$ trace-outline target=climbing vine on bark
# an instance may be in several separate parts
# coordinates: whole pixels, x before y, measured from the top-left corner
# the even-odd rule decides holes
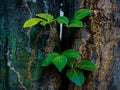
[[[66,72],[66,75],[70,81],[71,80],[74,83],[79,86],[81,86],[84,81],[84,75],[83,70],[91,71],[95,71],[97,68],[97,67],[92,61],[88,60],[83,60],[79,61],[76,59],[81,59],[81,57],[78,52],[77,52],[73,49],[68,49],[64,51],[59,53],[57,52],[50,53],[47,57],[43,60],[42,65],[43,66],[45,67],[51,65],[49,64],[54,64],[60,73],[63,69],[64,69],[66,65],[70,67],[69,68]],[[88,9],[81,9],[77,11],[76,11],[71,20],[70,20],[65,16],[60,16],[55,19],[53,18],[55,17],[50,14],[46,13],[44,13],[36,14],[36,18],[31,18],[29,19],[25,22],[23,27],[26,28],[34,26],[38,24],[42,25],[43,26],[49,25],[50,27],[50,31],[53,32],[54,32],[54,29],[51,24],[53,22],[57,22],[59,24],[64,24],[65,27],[70,28],[77,28],[75,27],[79,28],[83,27],[83,22],[80,20],[86,17],[87,16],[92,13],[92,10]]]

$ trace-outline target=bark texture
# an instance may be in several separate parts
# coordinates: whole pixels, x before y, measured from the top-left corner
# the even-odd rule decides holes
[[[119,63],[120,57],[120,19],[120,0],[51,0],[0,0],[0,90],[68,90],[119,90],[120,88],[120,61]],[[69,48],[73,48],[77,50],[81,55],[83,59],[89,59],[96,63],[98,70],[93,73],[84,73],[86,77],[83,86],[79,87],[68,81],[69,81],[65,76],[64,70],[62,74],[61,74],[52,66],[43,69],[41,66],[41,63],[45,56],[52,52],[56,44],[62,51]],[[61,42],[57,41],[59,35],[55,32],[50,33],[47,27],[45,28],[39,26],[33,28],[27,29],[22,28],[23,24],[28,18],[35,17],[35,13],[42,13],[40,12],[50,13],[55,16],[55,17],[59,15],[59,6],[60,2],[63,2],[65,15],[71,18],[75,11],[80,8],[89,8],[93,10],[93,12],[90,16],[83,20],[85,26],[82,29],[78,30],[77,29],[73,30],[72,29],[68,30],[65,27],[63,33],[63,38]],[[58,25],[53,24],[54,28],[59,31]],[[47,32],[43,30],[44,28]]]
[[[48,0],[0,0],[0,46],[0,90],[37,90],[39,87],[39,80],[42,76],[42,70],[41,63],[45,56],[45,48],[49,33],[45,32],[44,31],[45,28],[41,27],[40,26],[28,29],[23,29],[23,25],[26,20],[35,16],[36,13],[50,13],[56,17],[57,15],[58,17],[58,6],[59,8],[58,2],[55,1],[57,0],[53,0],[52,3]]]
[[[119,87],[118,83],[120,83],[119,79],[119,75],[120,73],[118,72],[120,63],[119,64],[120,57],[119,53],[120,51],[119,47],[120,37],[119,18],[120,18],[119,15],[120,14],[119,9],[120,5],[119,4],[119,0],[82,0],[80,3],[79,8],[89,8],[93,10],[93,14],[88,18],[85,20],[85,27],[81,30],[83,31],[76,31],[75,37],[77,37],[73,46],[76,50],[78,50],[80,54],[81,54],[83,59],[90,59],[94,62],[95,62],[98,68],[99,69],[95,72],[91,74],[87,75],[86,80],[83,86],[81,87],[77,87],[75,86],[73,90],[119,90],[120,87]]]

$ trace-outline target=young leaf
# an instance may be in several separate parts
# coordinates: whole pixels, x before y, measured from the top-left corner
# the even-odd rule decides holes
[[[76,85],[81,86],[84,81],[84,75],[82,71],[81,70],[69,69],[67,72],[67,76],[70,80],[76,84]]]
[[[68,66],[72,68],[73,68],[74,64],[75,64],[72,58],[68,58],[67,61],[68,59],[67,64]]]
[[[60,72],[61,72],[67,63],[67,57],[64,56],[64,55],[60,55],[58,56],[52,61],[59,71]]]
[[[69,26],[68,24],[68,27],[83,27],[83,23],[81,21],[75,20],[71,22]]]
[[[37,14],[35,15],[46,20],[50,22],[51,21],[55,18],[50,14],[46,13],[39,13],[41,14]]]
[[[69,50],[65,50],[62,54],[70,58],[80,58],[80,55],[73,49],[67,49]]]
[[[89,15],[91,12],[92,14],[92,10],[88,9],[81,9],[79,10],[74,14],[73,19],[78,20],[82,19]]]
[[[23,28],[24,26],[24,28],[33,26],[37,24],[41,21],[43,20],[39,18],[31,18],[29,19],[25,22]]]
[[[91,71],[93,71],[97,70],[97,66],[92,62],[88,60],[83,60],[77,64],[76,67],[80,69]]]
[[[57,19],[57,21],[59,24],[64,23],[62,24],[66,24],[66,26],[68,26],[69,20],[67,17],[63,16],[59,16]]]
[[[43,20],[43,21],[39,23],[43,26],[44,26],[54,21],[55,20],[47,21]]]
[[[53,53],[49,55],[43,60],[42,65],[43,66],[49,66],[52,62],[53,59],[54,61],[54,57],[55,58],[60,54],[56,53]]]
[[[44,26],[49,23],[47,21],[43,21],[39,23],[43,26]]]

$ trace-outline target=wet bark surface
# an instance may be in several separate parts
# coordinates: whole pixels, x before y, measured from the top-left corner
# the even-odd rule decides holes
[[[120,57],[119,52],[120,54],[120,15],[119,17],[120,11],[120,1],[118,0],[60,0],[53,0],[52,2],[49,0],[1,0],[0,3],[0,90],[40,90],[98,90],[120,90],[120,62],[119,64]],[[81,55],[83,59],[89,59],[96,63],[98,70],[93,73],[84,73],[86,77],[84,84],[80,88],[72,83],[63,75],[65,70],[61,74],[52,66],[43,69],[41,66],[41,63],[45,56],[52,52],[56,44],[62,51],[69,48],[73,48],[77,50]],[[50,13],[55,16],[55,17],[59,15],[59,5],[62,1],[64,5],[63,9],[65,13],[65,16],[68,16],[70,20],[72,16],[77,9],[82,8],[89,8],[93,10],[93,12],[90,16],[83,20],[85,26],[81,30],[76,29],[72,29],[68,30],[64,26],[63,37],[62,41],[57,40],[58,38],[58,33],[54,32],[50,34],[49,30],[46,32],[42,29],[49,29],[38,26],[31,29],[22,29],[23,24],[28,18],[35,17],[35,13],[42,13],[40,12]],[[53,24],[56,30],[59,30],[59,26]]]
[[[50,13],[56,17],[57,15],[58,17],[58,3],[54,0],[52,2],[52,3],[48,0],[2,0],[0,2],[0,48],[0,90],[37,90],[39,87],[39,80],[42,76],[42,70],[41,63],[43,59],[45,56],[45,47],[47,42],[48,36],[49,38],[49,33],[43,31],[45,31],[45,28],[37,26],[33,28],[23,29],[23,25],[26,20],[32,17],[35,17],[35,14],[38,13]]]

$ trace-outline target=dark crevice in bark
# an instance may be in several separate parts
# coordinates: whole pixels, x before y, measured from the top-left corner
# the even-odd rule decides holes
[[[65,27],[63,29],[63,35],[62,33],[63,37],[62,35],[61,46],[63,52],[64,50],[72,48],[72,42],[74,38],[75,29],[73,30],[74,29],[69,29]],[[64,6],[63,4],[64,7],[63,10],[64,11],[64,15],[68,17],[70,19],[71,19],[74,13],[75,9],[74,8],[75,6],[74,5],[75,1],[73,0],[65,0],[67,1],[63,1]]]
[[[60,45],[62,52],[68,49],[74,48],[72,46],[72,44],[74,40],[75,30],[77,29],[72,30],[74,29],[65,28],[67,27],[63,26],[62,40],[60,41]],[[75,6],[74,5],[75,1],[73,0],[61,0],[59,1],[63,3],[63,6],[64,16],[66,16],[70,19],[71,19],[73,15],[75,10],[74,11],[75,7],[74,9]],[[62,81],[62,86],[61,90],[68,90],[70,81],[69,80],[66,75],[66,73],[69,68],[66,66],[65,68],[60,75],[61,75]],[[59,26],[58,29],[59,31]]]
[[[63,26],[62,39],[60,42],[60,47],[62,52],[66,50],[66,49],[70,49],[71,47],[71,42],[70,33],[68,29],[69,28],[67,28]],[[66,75],[66,72],[68,68],[66,66],[65,69],[61,72],[63,73],[60,73],[62,81],[62,83],[61,90],[68,90],[68,79]],[[68,17],[68,13],[69,13],[67,1],[61,0],[60,1],[62,4],[63,2],[63,7],[62,8],[64,12],[64,15]],[[59,31],[59,26],[58,29]]]
[[[67,67],[65,67],[65,69],[61,72],[63,73],[60,73],[62,81],[62,85],[61,90],[67,90],[68,88],[68,79],[66,75]]]

